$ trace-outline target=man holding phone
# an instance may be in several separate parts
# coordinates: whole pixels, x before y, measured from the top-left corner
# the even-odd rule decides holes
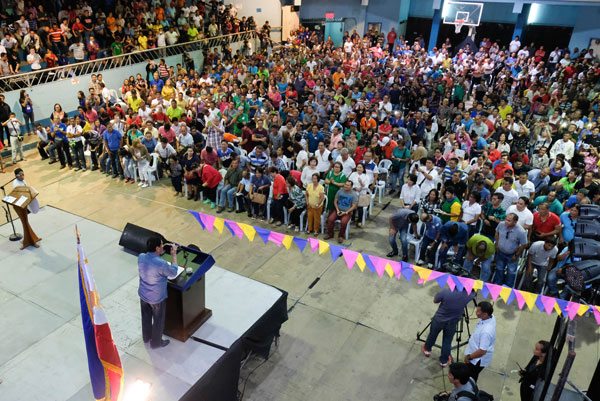
[[[151,349],[166,347],[170,342],[170,340],[162,340],[162,334],[164,329],[167,292],[167,279],[174,278],[177,274],[177,245],[170,243],[170,252],[172,259],[171,263],[167,262],[160,257],[165,252],[163,243],[160,237],[151,237],[147,242],[147,253],[141,253],[138,257],[139,285],[138,294],[140,298],[142,323],[142,332],[144,343],[150,342]]]

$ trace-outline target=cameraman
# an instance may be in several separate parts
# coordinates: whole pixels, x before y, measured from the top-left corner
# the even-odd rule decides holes
[[[467,364],[458,362],[450,365],[447,377],[454,388],[449,394],[444,392],[434,396],[434,401],[470,401],[477,399],[478,389],[474,381],[470,379],[470,370]]]
[[[451,362],[451,355],[450,357],[452,339],[456,331],[457,324],[463,315],[463,312],[467,304],[476,297],[476,292],[468,293],[463,289],[462,291],[455,291],[445,288],[438,292],[434,297],[433,302],[440,304],[436,312],[431,321],[430,331],[425,343],[422,347],[423,354],[428,358],[431,354],[431,350],[436,341],[440,331],[443,331],[443,336],[441,349],[440,364],[443,368]]]
[[[20,157],[19,161],[24,161],[22,146],[23,137],[21,132],[21,128],[24,124],[16,118],[15,112],[10,112],[8,120],[2,122],[2,126],[7,127],[9,133],[10,139],[10,143],[12,154],[12,163],[13,165],[17,163],[17,155],[21,156]]]

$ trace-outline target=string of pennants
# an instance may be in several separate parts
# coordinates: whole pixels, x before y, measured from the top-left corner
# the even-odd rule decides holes
[[[483,297],[497,301],[498,297],[508,305],[515,304],[522,311],[526,306],[531,312],[535,309],[550,315],[554,312],[560,315],[566,315],[571,321],[577,316],[582,316],[589,312],[595,317],[596,323],[600,326],[600,306],[591,306],[494,284],[424,268],[404,262],[384,258],[359,252],[315,238],[303,238],[281,233],[263,228],[222,218],[196,211],[190,210],[189,213],[193,215],[204,230],[210,233],[223,234],[226,230],[233,236],[253,242],[258,237],[264,244],[271,243],[289,250],[295,247],[302,253],[308,248],[312,252],[321,255],[329,255],[333,262],[342,257],[348,269],[352,270],[356,266],[363,272],[367,270],[381,277],[387,275],[391,278],[411,280],[416,273],[418,284],[423,285],[429,282],[436,282],[442,289],[445,285],[451,290],[480,291]]]

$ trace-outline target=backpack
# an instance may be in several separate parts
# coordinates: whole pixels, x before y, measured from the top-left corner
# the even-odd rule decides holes
[[[456,398],[458,399],[461,397],[466,397],[474,401],[493,401],[494,397],[490,394],[482,390],[479,390],[476,384],[473,379],[469,379],[474,389],[475,393],[467,391],[461,391],[456,394]]]

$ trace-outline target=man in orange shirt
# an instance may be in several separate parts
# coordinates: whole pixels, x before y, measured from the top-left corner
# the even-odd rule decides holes
[[[502,152],[500,162],[494,167],[493,172],[497,180],[504,178],[505,172],[508,170],[514,171],[511,164],[509,162],[509,156],[507,152]]]
[[[275,226],[281,226],[284,222],[284,208],[289,196],[289,195],[285,178],[281,175],[276,167],[270,167],[269,170],[270,175],[273,181],[273,195],[271,205],[271,217],[269,221],[272,225],[276,220]]]
[[[342,81],[345,77],[345,74],[342,69],[338,68],[336,72],[333,73],[332,78],[334,82],[334,86],[336,89],[340,86]]]
[[[375,121],[376,115],[377,114],[374,114],[370,116],[365,116],[361,118],[360,122],[361,132],[366,133],[368,129],[372,129],[375,130],[377,126],[376,119]]]
[[[381,141],[379,141],[379,144],[384,154],[385,159],[391,160],[393,151],[398,145],[398,143],[389,137],[383,137]]]

